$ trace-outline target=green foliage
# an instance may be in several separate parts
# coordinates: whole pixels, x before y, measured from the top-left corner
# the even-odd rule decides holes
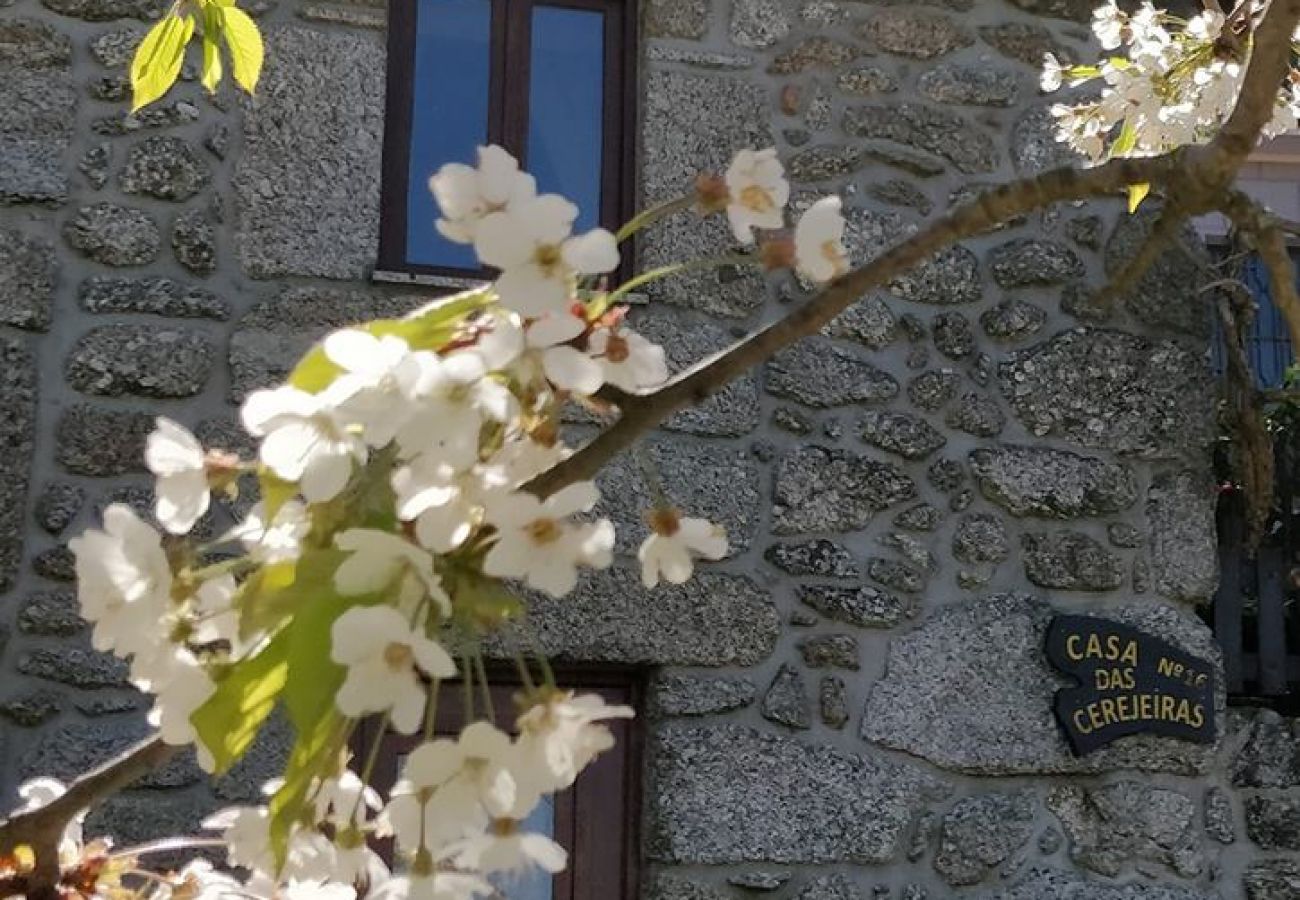
[[[130,75],[133,94],[132,111],[136,111],[164,96],[177,80],[182,67],[186,51],[200,19],[202,23],[202,67],[201,82],[208,91],[215,92],[224,76],[222,44],[229,55],[233,79],[238,86],[253,95],[260,77],[264,56],[263,40],[256,23],[230,0],[197,0],[197,16],[176,6],[148,32],[133,58]]]
[[[289,668],[289,633],[281,632],[254,656],[231,668],[225,678],[218,683],[216,691],[192,716],[191,720],[202,742],[213,753],[216,774],[224,773],[241,758],[253,741],[286,685]]]
[[[185,50],[196,28],[193,15],[180,15],[172,13],[167,15],[150,29],[137,50],[130,68],[130,76],[133,92],[132,112],[162,97],[178,78],[182,66]]]
[[[378,337],[391,335],[403,338],[413,349],[438,351],[446,347],[456,336],[469,314],[486,306],[490,296],[486,288],[454,296],[443,302],[432,305],[414,315],[400,319],[379,319],[355,327]],[[297,364],[288,378],[288,384],[310,393],[318,393],[329,386],[342,371],[325,355],[322,347],[317,343]]]

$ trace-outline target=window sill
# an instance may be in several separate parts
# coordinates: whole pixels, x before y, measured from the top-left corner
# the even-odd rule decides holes
[[[386,284],[405,284],[446,288],[458,291],[473,289],[487,285],[487,281],[477,279],[431,274],[377,269],[372,272],[371,281]]]

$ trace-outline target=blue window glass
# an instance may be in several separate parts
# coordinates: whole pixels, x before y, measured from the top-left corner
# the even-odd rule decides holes
[[[600,221],[603,152],[604,14],[600,11],[542,6],[533,9],[531,28],[531,82],[529,88],[529,126],[527,144],[527,168],[537,177],[539,191],[561,193],[579,207],[578,229],[594,228]]]
[[[1242,268],[1241,279],[1255,300],[1257,308],[1250,332],[1246,335],[1245,350],[1259,387],[1263,389],[1275,388],[1282,385],[1286,371],[1294,361],[1289,332],[1284,318],[1273,300],[1269,273],[1262,261],[1252,255]],[[1216,314],[1213,318],[1217,338],[1213,344],[1213,363],[1216,370],[1222,372],[1226,367],[1221,334],[1217,334],[1222,327],[1219,318]],[[1300,261],[1293,253],[1293,265],[1300,267]]]
[[[428,179],[446,162],[459,161],[474,165],[477,146],[487,142],[489,97],[491,0],[418,0],[415,46],[414,83],[407,203],[407,261],[413,264],[471,269],[477,266],[472,248],[447,241],[436,231],[437,208],[428,188]]]

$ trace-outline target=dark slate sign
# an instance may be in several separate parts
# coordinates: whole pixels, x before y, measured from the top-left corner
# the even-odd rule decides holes
[[[1126,735],[1150,733],[1201,743],[1212,743],[1215,739],[1213,665],[1151,635],[1107,619],[1084,616],[1062,615],[1054,618],[1047,634],[1046,654],[1054,666],[1079,682],[1078,686],[1062,689],[1056,694],[1055,713],[1076,757],[1091,753]]]

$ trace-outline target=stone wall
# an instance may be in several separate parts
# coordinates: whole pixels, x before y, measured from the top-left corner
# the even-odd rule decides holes
[[[1193,611],[1215,587],[1214,493],[1206,455],[1214,424],[1196,254],[1173,251],[1110,310],[1093,301],[1094,290],[1134,252],[1152,218],[1101,205],[1059,208],[941,254],[699,408],[676,415],[650,446],[682,504],[729,527],[733,554],[686,586],[644,594],[626,553],[637,545],[644,496],[636,468],[620,460],[605,476],[625,558],[563,602],[538,602],[535,625],[546,648],[571,661],[636,663],[650,680],[643,832],[645,897],[657,900],[735,900],[767,892],[776,900],[1039,900],[1279,900],[1300,897],[1300,725],[1260,711],[1228,709],[1215,747],[1138,737],[1081,760],[1070,755],[1050,713],[1060,685],[1041,649],[1053,611],[1106,614],[1216,661],[1214,641]],[[237,442],[235,405],[251,389],[280,378],[309,341],[334,326],[415,306],[418,291],[373,285],[383,113],[384,11],[367,3],[255,0],[269,39],[269,68],[256,101],[205,97],[193,80],[138,117],[126,115],[125,63],[156,0],[0,0],[0,795],[31,774],[70,775],[142,734],[142,705],[116,662],[92,652],[75,609],[66,541],[114,499],[149,508],[139,453],[153,413],[166,412],[216,442]],[[641,165],[646,199],[661,199],[741,146],[780,146],[804,206],[814,190],[844,192],[854,253],[862,260],[981,185],[1069,160],[1051,139],[1033,68],[1043,52],[1085,57],[1087,0],[868,2],[817,0],[645,0]],[[801,301],[800,285],[727,270],[661,283],[633,318],[682,366]],[[273,740],[212,788],[188,759],[167,766],[95,816],[128,839],[184,826],[212,805],[250,799],[276,757]],[[725,228],[686,219],[661,228],[644,254],[647,265],[724,246]]]

